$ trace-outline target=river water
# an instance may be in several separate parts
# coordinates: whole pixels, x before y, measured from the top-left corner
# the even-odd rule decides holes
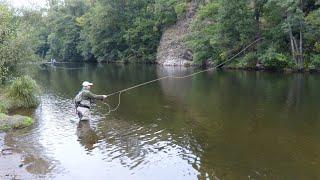
[[[6,140],[7,145],[19,147],[29,156],[24,160],[29,163],[27,170],[38,177],[48,179],[316,179],[320,178],[320,112],[320,74],[290,74],[259,72],[225,71],[216,71],[204,73],[190,78],[179,80],[167,79],[126,92],[121,97],[121,105],[117,111],[107,115],[107,106],[98,101],[92,110],[93,118],[90,122],[79,122],[75,114],[73,99],[76,93],[80,90],[82,81],[87,80],[94,83],[92,91],[98,94],[107,94],[150,80],[168,75],[185,75],[197,71],[193,69],[135,65],[126,66],[122,65],[59,64],[56,68],[48,66],[33,67],[32,75],[42,88],[41,104],[35,111],[23,113],[30,114],[37,120],[33,127],[9,134]],[[106,101],[113,107],[118,103],[118,96],[113,96]]]

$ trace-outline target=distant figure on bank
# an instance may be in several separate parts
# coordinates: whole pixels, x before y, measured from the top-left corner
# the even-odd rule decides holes
[[[55,65],[56,61],[55,59],[51,59],[51,61],[50,59],[51,65]]]
[[[105,95],[99,95],[93,94],[90,90],[93,85],[92,83],[85,81],[82,84],[83,88],[82,89],[76,96],[74,101],[75,101],[76,112],[80,120],[90,120],[90,115],[91,117],[90,111],[91,105],[94,101],[95,100],[103,100],[107,98],[107,96]]]

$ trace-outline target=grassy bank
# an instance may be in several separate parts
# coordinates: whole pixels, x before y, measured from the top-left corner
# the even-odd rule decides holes
[[[23,76],[18,78],[17,78],[11,82],[8,86],[4,86],[0,87],[0,131],[16,129],[27,127],[33,124],[33,119],[29,117],[25,116],[17,115],[10,116],[5,114],[19,108],[35,108],[39,103],[38,97],[39,91],[39,87],[33,79],[28,76]]]
[[[4,87],[1,87],[0,90],[0,132],[3,131],[7,131],[16,129],[20,129],[31,126],[34,122],[34,120],[30,117],[18,115],[11,116],[4,114],[6,113],[13,109],[13,108],[15,105],[11,102],[10,102],[6,96],[4,89]]]

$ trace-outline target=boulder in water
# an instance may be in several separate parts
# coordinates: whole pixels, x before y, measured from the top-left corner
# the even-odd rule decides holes
[[[16,129],[20,129],[31,126],[34,122],[35,121],[31,118],[26,116],[18,115],[11,116],[1,113],[0,114],[0,131],[6,131]]]

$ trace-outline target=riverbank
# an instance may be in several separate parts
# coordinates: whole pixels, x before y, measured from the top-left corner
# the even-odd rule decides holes
[[[5,145],[5,140],[6,134],[0,132],[0,179],[2,180],[23,179],[33,179],[36,178],[23,167],[25,166],[24,159],[25,155],[19,150]]]
[[[225,65],[227,66],[217,67],[217,69],[226,70],[245,71],[253,71],[268,72],[272,72],[279,73],[277,72],[290,73],[320,73],[320,69],[314,68],[305,68],[301,69],[295,68],[288,68],[278,69],[266,68],[262,66],[250,67],[245,66],[229,65]],[[170,65],[156,64],[157,66],[170,67],[176,67],[193,68],[197,68],[208,69],[216,67],[217,66],[213,63],[207,63],[205,64],[188,64],[180,65],[176,64]]]
[[[110,61],[90,62],[83,62],[79,61],[75,62],[64,62],[60,64],[76,63],[83,64],[83,63],[90,64],[114,64],[122,66],[129,65],[139,65],[143,66],[147,65],[150,66],[169,67],[174,67],[181,68],[179,67],[188,68],[196,68],[207,69],[215,67],[215,63],[209,62],[208,62],[201,64],[190,63],[180,64],[181,63],[166,64],[166,65],[155,62],[151,63],[152,62],[134,62],[122,61],[118,60],[120,61]],[[313,67],[300,69],[296,68],[291,68],[275,69],[263,67],[263,66],[259,64],[255,67],[251,66],[242,66],[235,64],[232,63],[216,69],[226,70],[247,71],[252,71],[269,72],[273,72],[277,73],[281,72],[286,73],[320,73],[320,69],[318,68]]]
[[[261,67],[239,67],[229,66],[225,66],[220,69],[227,70],[246,71],[255,71],[268,72],[272,72],[279,73],[277,72],[290,73],[319,73],[320,71],[320,69],[298,69],[293,68],[275,69],[269,69]],[[211,67],[213,67],[212,65]]]
[[[9,100],[9,96],[8,98],[3,87],[1,88],[0,89],[0,132],[13,130],[16,129],[20,129],[31,126],[34,122],[34,121],[31,117],[18,115],[13,115],[11,116],[4,113],[9,113],[9,112],[14,110],[15,104],[12,100]]]
[[[23,169],[24,163],[24,157],[25,155],[19,150],[18,149],[7,146],[5,142],[5,138],[7,134],[7,132],[17,129],[19,129],[31,126],[34,122],[32,118],[25,116],[17,115],[11,116],[5,115],[7,114],[0,113],[0,178],[1,180],[24,179],[34,179],[32,174],[28,172],[24,167]]]
[[[34,120],[31,117],[19,115],[6,115],[13,111],[18,104],[8,95],[7,87],[2,86],[0,89],[0,179],[6,180],[19,179],[34,179],[36,178],[23,167],[28,164],[26,164],[25,159],[26,155],[19,149],[15,146],[12,147],[7,145],[5,141],[7,134],[18,129],[20,129],[32,126],[34,124]]]

